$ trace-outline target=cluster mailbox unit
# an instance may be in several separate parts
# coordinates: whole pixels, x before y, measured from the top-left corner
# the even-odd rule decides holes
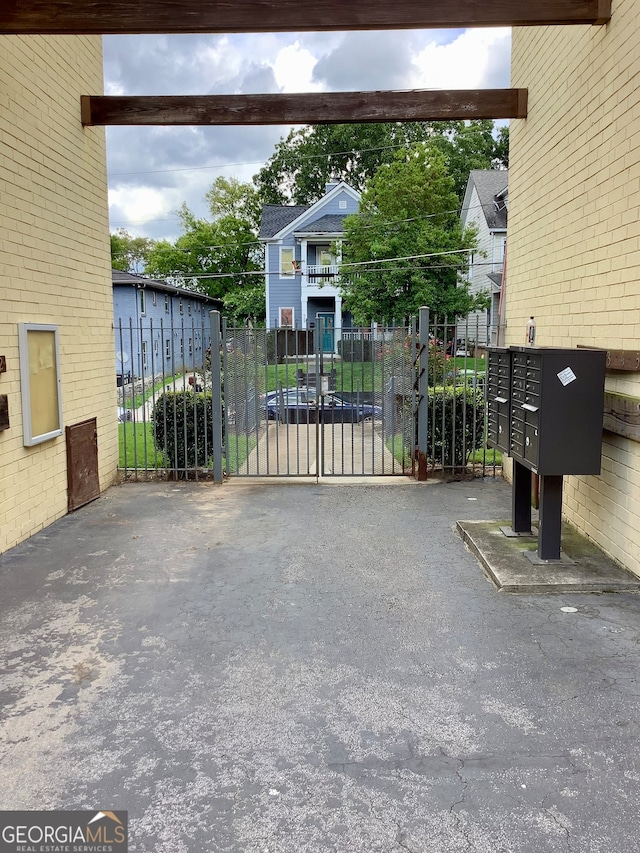
[[[513,458],[512,532],[519,535],[531,533],[531,473],[540,476],[540,508],[537,558],[541,560],[560,560],[562,489],[562,476],[573,474],[600,474],[604,405],[604,384],[606,353],[602,350],[529,347],[490,348],[488,352],[488,443]]]

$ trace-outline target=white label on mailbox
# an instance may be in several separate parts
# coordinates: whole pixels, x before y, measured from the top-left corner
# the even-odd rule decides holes
[[[563,386],[566,386],[572,382],[577,379],[577,377],[571,368],[568,367],[563,370],[557,374],[557,375]]]

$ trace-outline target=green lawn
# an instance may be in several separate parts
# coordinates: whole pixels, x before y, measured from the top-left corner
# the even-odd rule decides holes
[[[387,448],[393,455],[395,459],[403,468],[403,470],[411,471],[412,465],[411,450],[404,443],[402,435],[398,434],[387,438],[385,442]]]
[[[474,451],[470,454],[469,461],[471,463],[484,463],[485,466],[502,466],[502,453],[498,450],[494,448],[482,448]]]
[[[226,441],[226,467],[227,473],[232,474],[238,472],[252,450],[256,447],[257,439],[255,435],[230,435]]]
[[[126,422],[118,424],[119,432],[119,468],[149,468],[164,467],[163,454],[156,450],[153,440],[153,429],[151,423],[141,423]]]

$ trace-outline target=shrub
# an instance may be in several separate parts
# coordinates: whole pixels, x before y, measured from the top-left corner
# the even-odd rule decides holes
[[[482,391],[467,387],[454,387],[449,385],[428,388],[428,458],[433,464],[459,468],[465,466],[472,452],[483,446],[485,430],[484,397]]]
[[[207,466],[213,450],[212,397],[211,393],[195,393],[190,389],[184,391],[166,392],[158,397],[153,412],[153,437],[156,448],[163,453],[166,466],[175,470]]]

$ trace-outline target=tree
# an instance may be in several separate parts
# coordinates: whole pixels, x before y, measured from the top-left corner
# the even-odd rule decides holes
[[[139,273],[144,270],[148,256],[154,245],[154,241],[149,238],[132,236],[124,228],[120,228],[110,235],[112,268],[131,273]]]
[[[148,256],[146,270],[149,275],[172,280],[176,283],[224,301],[227,315],[236,322],[250,317],[259,322],[265,318],[264,283],[257,277],[263,272],[262,249],[257,239],[257,224],[259,220],[260,204],[255,188],[250,184],[218,177],[206,195],[212,217],[211,221],[197,218],[184,203],[179,212],[183,232],[174,243],[165,240],[157,242]]]
[[[434,145],[443,153],[454,181],[454,188],[459,200],[463,198],[469,171],[476,168],[487,169],[504,165],[505,150],[508,159],[508,131],[503,127],[495,139],[493,122],[489,120],[475,120],[467,123],[460,121],[322,125],[292,130],[287,137],[279,142],[272,157],[254,178],[263,201],[272,204],[296,203],[303,204],[314,202],[323,195],[325,186],[333,176],[342,179],[361,192],[383,163],[393,163],[396,152],[421,142]]]
[[[340,279],[346,309],[352,312],[357,322],[404,320],[417,313],[421,305],[428,305],[436,315],[463,316],[475,309],[486,305],[486,297],[474,297],[459,272],[466,265],[469,252],[476,248],[475,234],[472,230],[462,231],[459,220],[454,182],[447,168],[444,154],[429,144],[417,144],[407,151],[397,152],[392,163],[381,166],[363,193],[359,214],[346,218]]]

